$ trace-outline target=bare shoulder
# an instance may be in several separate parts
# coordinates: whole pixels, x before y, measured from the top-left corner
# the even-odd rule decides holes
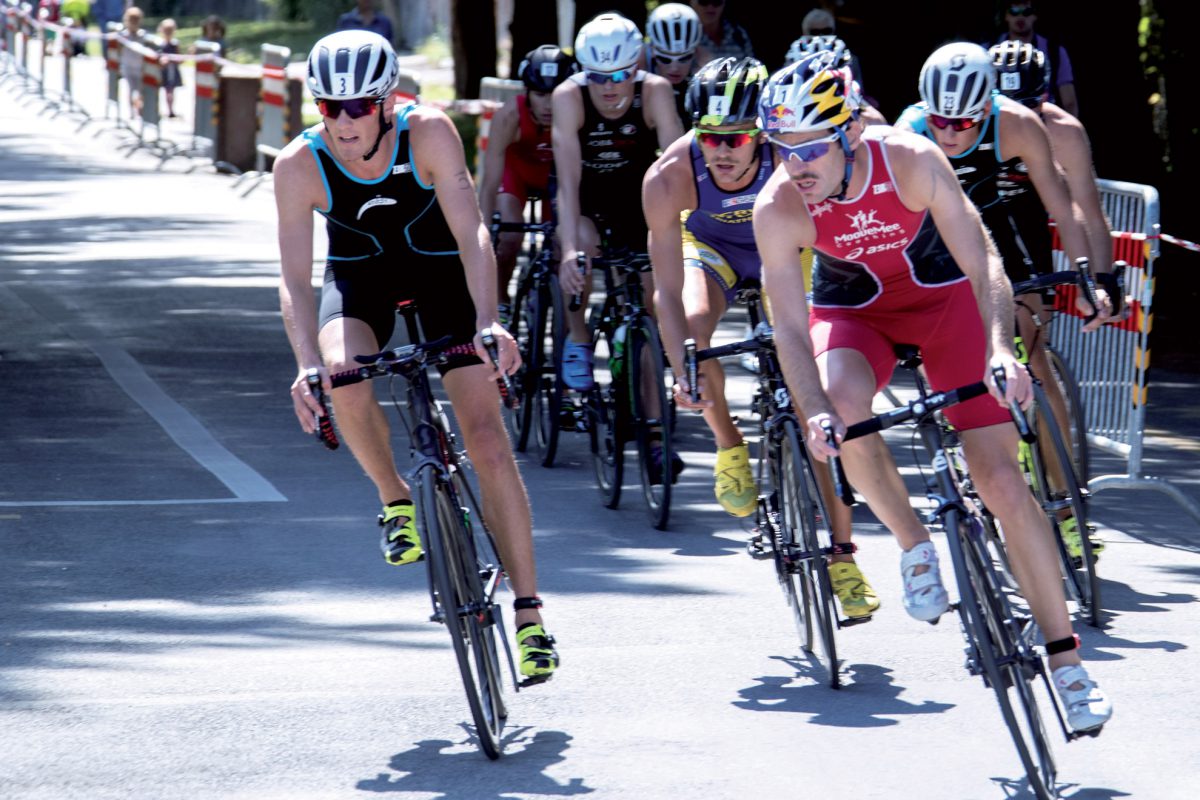
[[[882,146],[893,169],[904,171],[918,169],[930,160],[937,160],[941,152],[937,145],[927,137],[906,128],[900,128],[890,125],[872,125],[864,129],[863,138],[865,147],[865,140],[878,141]]]
[[[272,169],[274,185],[278,196],[294,201],[303,201],[314,206],[323,196],[323,184],[315,155],[307,137],[302,135],[295,138],[286,145],[274,162]],[[308,132],[319,136],[320,126],[316,126]]]
[[[1086,131],[1080,120],[1055,104],[1047,102],[1042,104],[1042,120],[1045,127],[1052,138],[1052,142],[1056,144],[1060,141],[1067,144],[1073,143],[1086,145],[1090,148]]]
[[[450,135],[457,137],[457,130],[447,114],[439,109],[425,105],[416,105],[407,114],[408,127],[413,133],[414,143],[417,138],[435,138],[439,136]]]
[[[675,201],[671,204],[679,206],[676,210],[683,210],[689,203],[685,199],[692,184],[693,176],[690,153],[690,145],[692,138],[689,133],[675,140],[650,167],[646,173],[643,184],[647,192],[652,192],[655,198],[665,201]]]

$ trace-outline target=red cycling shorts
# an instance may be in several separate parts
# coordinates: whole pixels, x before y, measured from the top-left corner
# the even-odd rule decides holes
[[[928,289],[924,301],[899,309],[813,307],[810,313],[810,330],[815,356],[834,349],[847,348],[858,351],[865,356],[875,374],[877,391],[882,390],[890,380],[897,361],[893,345],[910,344],[920,347],[927,380],[934,391],[945,391],[980,381],[986,372],[987,342],[975,297],[968,280],[946,286]],[[1011,422],[1010,412],[989,395],[984,395],[944,410],[947,418],[960,431]]]

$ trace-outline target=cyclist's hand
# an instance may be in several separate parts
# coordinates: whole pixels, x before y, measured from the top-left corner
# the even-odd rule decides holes
[[[808,418],[807,422],[808,430],[808,448],[811,455],[819,461],[824,462],[831,456],[840,455],[840,449],[830,447],[824,427],[824,423],[828,423],[833,429],[836,441],[839,445],[846,432],[846,425],[836,413],[821,413]]]
[[[516,343],[511,334],[501,325],[495,323],[490,326],[497,350],[497,363],[493,362],[484,345],[478,331],[473,340],[477,355],[486,363],[493,367],[492,380],[499,380],[501,374],[508,375],[513,375],[521,365],[522,359]]]
[[[314,415],[323,414],[324,410],[308,386],[307,377],[308,367],[302,367],[292,384],[290,391],[293,402],[294,411],[300,422],[302,429],[309,434],[316,432],[316,425]],[[313,368],[318,370],[321,380],[322,389],[328,394],[332,388],[328,372],[324,366],[317,365]]]
[[[584,274],[580,274],[576,257],[573,253],[560,261],[558,273],[560,287],[564,295],[573,295],[583,293],[587,278],[590,274],[590,264]]]
[[[1011,402],[1017,402],[1022,410],[1027,409],[1033,399],[1032,379],[1028,370],[1010,351],[993,355],[984,379],[989,391],[1002,407],[1007,408]],[[992,369],[995,365],[1003,367],[1005,380],[1005,393],[1001,393],[992,374]]]
[[[713,402],[704,396],[704,380],[702,376],[697,377],[697,386],[699,399],[694,402],[691,398],[691,388],[688,384],[686,378],[681,376],[677,380],[673,387],[674,398],[677,406],[688,410],[701,411],[713,407]]]
[[[1094,289],[1097,302],[1096,309],[1096,317],[1081,328],[1085,332],[1090,332],[1098,329],[1104,324],[1115,321],[1112,317],[1112,305],[1111,300],[1104,288],[1097,284]],[[1079,293],[1076,304],[1078,309],[1085,317],[1092,313],[1092,308],[1083,294]]]

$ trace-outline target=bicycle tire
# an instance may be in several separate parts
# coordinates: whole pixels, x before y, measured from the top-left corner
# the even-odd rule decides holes
[[[1031,641],[1018,642],[1023,634],[1015,628],[1023,625],[1028,635],[1037,629],[1030,618],[1014,613],[1002,584],[1003,577],[992,566],[983,531],[981,520],[970,515],[963,517],[952,511],[947,516],[947,530],[958,531],[950,547],[960,594],[960,617],[979,670],[995,697],[1032,791],[1039,800],[1053,800],[1058,797],[1056,786],[1057,770],[1032,684],[1046,675],[1040,655],[1033,651]]]
[[[562,413],[565,385],[562,380],[561,361],[562,345],[566,338],[566,319],[563,298],[556,275],[551,274],[541,290],[541,306],[548,320],[543,319],[542,325],[543,337],[540,377],[537,390],[539,404],[536,433],[543,467],[552,467],[556,458],[559,439],[562,428]]]
[[[1035,495],[1042,506],[1052,527],[1068,597],[1076,602],[1081,617],[1092,626],[1101,628],[1103,621],[1100,580],[1096,568],[1096,556],[1092,547],[1084,492],[1073,468],[1062,433],[1049,409],[1044,390],[1035,384],[1035,416],[1040,433],[1038,441],[1031,448]],[[1064,541],[1059,513],[1067,509],[1075,519],[1080,539],[1081,557],[1076,559],[1071,556]],[[1061,471],[1066,485],[1056,491],[1050,487],[1046,458],[1053,458],[1064,467]]]
[[[828,555],[832,549],[832,537],[826,522],[830,518],[824,511],[807,452],[802,445],[797,424],[786,417],[781,423],[779,444],[782,536],[785,545],[799,561],[798,567],[805,573],[811,601],[808,606],[812,622],[822,646],[830,689],[840,689],[840,673],[835,637],[838,617],[828,567]]]
[[[1087,413],[1081,397],[1080,388],[1072,370],[1060,353],[1050,345],[1046,345],[1049,362],[1062,390],[1062,394],[1067,404],[1068,416],[1070,423],[1069,440],[1072,444],[1072,463],[1074,464],[1077,478],[1081,486],[1087,486],[1090,476],[1090,453],[1087,432]]]
[[[509,328],[516,341],[522,362],[517,372],[513,375],[512,384],[518,395],[519,405],[515,409],[504,406],[505,416],[513,441],[513,449],[519,453],[527,450],[534,410],[531,400],[537,389],[537,321],[539,313],[538,292],[527,265],[520,275],[514,300]]]
[[[594,387],[586,394],[590,419],[589,440],[595,478],[605,507],[615,509],[619,506],[624,475],[624,417],[627,401],[624,397],[625,382],[611,379],[611,371],[614,365],[612,337],[613,331],[600,321],[605,315],[603,306],[594,306],[590,314],[594,359]]]
[[[630,421],[636,442],[642,490],[652,526],[658,530],[665,530],[669,520],[674,477],[672,473],[673,454],[673,428],[670,416],[670,398],[667,390],[665,358],[656,327],[651,317],[643,316],[628,328],[626,344],[628,383],[627,395],[630,399],[632,412]],[[643,352],[650,363],[648,382],[654,385],[652,391],[658,407],[658,415],[651,415],[643,391]],[[657,484],[653,482],[653,442],[651,435],[656,428],[660,434],[661,460]]]
[[[426,543],[430,574],[442,613],[442,620],[449,631],[480,749],[490,760],[498,759],[502,752],[502,734],[507,715],[503,697],[503,684],[490,601],[484,593],[469,525],[448,484],[429,469],[420,479],[422,536]]]

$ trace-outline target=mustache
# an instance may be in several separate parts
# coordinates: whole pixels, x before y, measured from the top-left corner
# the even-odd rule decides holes
[[[798,182],[806,180],[816,180],[820,177],[814,173],[806,171],[798,175],[790,177],[793,182]]]

